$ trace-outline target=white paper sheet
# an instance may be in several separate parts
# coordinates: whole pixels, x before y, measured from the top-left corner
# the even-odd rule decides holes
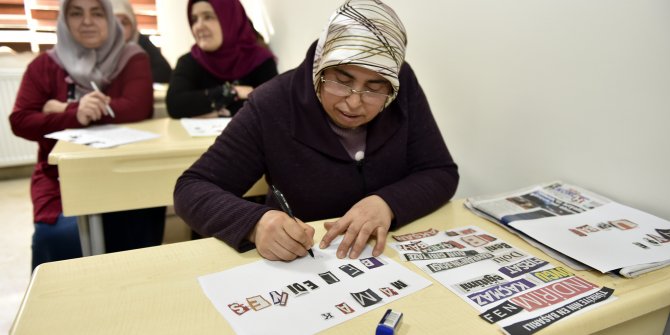
[[[218,136],[225,128],[232,119],[231,117],[221,118],[210,118],[206,119],[190,118],[184,118],[180,119],[180,121],[185,130],[193,137],[199,137]]]
[[[45,137],[89,146],[95,148],[108,148],[130,143],[138,142],[158,138],[159,134],[138,130],[116,125],[103,125],[79,129],[69,129],[48,134]]]
[[[217,273],[198,277],[201,287],[210,300],[238,334],[313,334],[348,320],[429,286],[431,282],[394,261],[382,255],[371,259],[371,249],[369,245],[357,260],[337,259],[335,255],[337,244],[333,243],[329,248],[322,250],[314,247],[315,258],[307,257],[288,262],[262,260]],[[286,304],[281,306],[281,293],[286,293]],[[376,325],[370,325],[371,333]]]
[[[545,218],[532,220],[514,221],[510,225],[542,243],[602,272],[606,272],[628,266],[666,261],[670,260],[670,239],[666,237],[670,232],[670,222],[630,207],[616,203],[610,203],[586,212],[567,216]]]

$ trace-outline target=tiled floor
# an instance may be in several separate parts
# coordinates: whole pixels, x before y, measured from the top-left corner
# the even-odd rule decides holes
[[[29,194],[30,180],[27,176],[16,179],[0,180],[0,314],[0,334],[7,334],[15,317],[30,279],[31,239],[33,231],[32,216],[32,207]],[[168,215],[166,222],[166,233],[164,239],[164,243],[183,241],[190,238],[190,231],[179,218],[173,215]]]
[[[32,219],[32,207],[29,195],[29,178],[0,181],[0,232],[0,268],[2,273],[0,277],[0,334],[6,334],[10,328],[30,279],[30,265],[31,253],[30,242],[33,230]]]

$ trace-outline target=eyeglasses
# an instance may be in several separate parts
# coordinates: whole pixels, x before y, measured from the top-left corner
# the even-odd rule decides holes
[[[380,93],[367,90],[357,90],[347,85],[340,83],[336,81],[325,79],[322,75],[320,79],[322,84],[322,88],[327,92],[336,96],[343,97],[348,97],[354,93],[359,94],[363,103],[370,104],[382,104],[386,102],[386,99],[392,96],[382,93]]]

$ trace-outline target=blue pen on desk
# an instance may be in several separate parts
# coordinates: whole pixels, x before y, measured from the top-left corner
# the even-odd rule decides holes
[[[106,109],[109,115],[113,118],[115,118],[115,114],[111,108],[107,103],[106,105]],[[95,91],[101,92],[97,85],[96,85],[94,81],[91,81],[90,83],[92,87]]]
[[[287,215],[295,220],[295,218],[283,194],[273,185],[271,186],[272,192],[273,194],[282,209]],[[315,257],[311,248],[307,250],[309,254],[313,259]]]

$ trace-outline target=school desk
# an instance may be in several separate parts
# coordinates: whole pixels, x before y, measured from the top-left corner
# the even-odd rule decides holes
[[[206,297],[200,287],[197,278],[202,275],[218,272],[258,260],[259,256],[255,250],[240,254],[219,240],[209,238],[193,241],[43,264],[35,271],[10,333],[14,335],[37,334],[231,334],[233,330]],[[614,288],[618,300],[554,324],[543,330],[538,334],[661,334],[670,310],[670,268],[664,268],[633,279],[626,279],[589,271],[577,271],[578,275],[598,285]],[[327,330],[323,334],[372,334],[387,308],[405,313],[398,334],[501,334],[498,327],[482,321],[474,308],[436,281],[433,285]],[[563,265],[499,227],[466,211],[460,200],[449,203],[434,213],[398,230],[393,234],[404,234],[433,228],[443,230],[474,224],[529,253],[547,260],[558,266]],[[412,264],[402,262],[397,253],[388,247],[384,254],[429,279],[433,280]],[[317,240],[324,234],[322,222],[313,222]],[[300,320],[287,320],[288,324]]]
[[[174,187],[177,179],[214,141],[214,137],[190,137],[177,119],[161,118],[123,125],[127,127],[159,134],[159,138],[106,149],[97,149],[60,140],[50,154],[48,160],[49,164],[58,165],[63,211],[66,216],[79,216],[78,222],[84,255],[99,254],[104,253],[104,239],[102,231],[102,221],[100,213],[172,205]],[[267,185],[261,180],[248,191],[247,195],[262,195],[267,193]]]

